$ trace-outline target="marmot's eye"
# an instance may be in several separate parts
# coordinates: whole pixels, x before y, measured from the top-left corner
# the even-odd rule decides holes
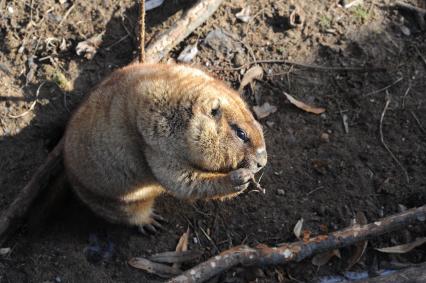
[[[236,134],[242,141],[247,142],[249,141],[249,139],[247,135],[242,129],[235,125],[233,125],[234,131],[235,129]]]
[[[219,117],[220,113],[220,111],[219,107],[215,108],[211,110],[211,115],[214,117]]]

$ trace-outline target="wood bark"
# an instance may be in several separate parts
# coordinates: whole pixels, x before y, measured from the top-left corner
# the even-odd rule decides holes
[[[359,283],[387,283],[391,282],[406,283],[422,283],[426,282],[426,263],[423,263],[416,266],[400,270],[397,271],[386,276],[373,277],[365,280],[357,281]]]
[[[253,248],[245,245],[237,246],[225,251],[214,257],[186,271],[182,274],[168,281],[169,283],[186,282],[203,282],[237,265],[251,266],[255,265],[262,266],[283,264],[289,262],[300,261],[315,254],[329,251],[354,244],[361,241],[390,232],[395,231],[413,223],[426,221],[426,204],[422,207],[410,209],[401,213],[386,217],[366,225],[354,225],[342,230],[325,235],[316,236],[306,241],[300,241],[292,243],[285,243],[275,247],[270,247],[264,244],[260,244]]]
[[[420,8],[400,1],[398,1],[395,3],[395,7],[399,9],[420,14],[423,16],[425,16],[426,14],[426,9]]]
[[[206,21],[217,9],[224,0],[199,0],[192,8],[185,12],[179,20],[168,30],[161,34],[150,44],[146,48],[146,63],[153,63],[161,61],[173,48],[193,32],[198,27]]]
[[[16,229],[17,229],[19,224],[27,214],[34,201],[46,187],[51,179],[59,174],[63,170],[62,153],[64,140],[63,137],[53,150],[49,154],[46,160],[38,169],[27,184],[18,195],[16,199],[13,202],[1,216],[0,221],[0,246],[4,243],[8,236]]]

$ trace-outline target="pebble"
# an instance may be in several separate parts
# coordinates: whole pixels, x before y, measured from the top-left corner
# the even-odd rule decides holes
[[[275,123],[272,121],[266,121],[267,126],[271,128],[273,127]]]
[[[278,195],[285,195],[285,191],[282,189],[278,189],[277,192]]]
[[[409,28],[407,26],[403,25],[401,27],[400,25],[401,32],[406,36],[410,36],[411,32]]]
[[[328,142],[327,143],[330,141],[330,137],[329,134],[325,133],[322,133],[320,138],[322,138],[320,139],[324,142]]]

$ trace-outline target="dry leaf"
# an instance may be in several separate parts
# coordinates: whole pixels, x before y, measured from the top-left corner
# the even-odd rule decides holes
[[[303,225],[303,220],[304,222],[303,218],[299,219],[298,221],[294,227],[293,231],[295,236],[299,239],[300,239],[302,229]]]
[[[409,252],[415,248],[424,244],[425,242],[426,244],[426,237],[421,237],[423,238],[418,238],[413,242],[405,244],[390,247],[382,248],[376,248],[376,250],[377,250],[384,253],[395,253],[400,254]]]
[[[92,37],[84,41],[78,43],[76,47],[76,54],[79,55],[84,55],[85,58],[89,60],[93,58],[97,51],[97,49],[100,45],[102,43],[102,39],[103,33],[100,34]]]
[[[365,251],[368,244],[368,241],[363,241],[359,242],[355,245],[355,249],[351,257],[349,258],[348,263],[349,261],[347,268],[348,270],[354,266],[355,264],[359,262]],[[368,223],[367,219],[365,215],[362,211],[358,211],[356,215],[356,223],[360,225],[365,225]]]
[[[189,234],[190,232],[189,227],[186,232],[182,234],[182,235],[179,240],[175,250],[177,252],[187,251],[188,249],[188,244]]]
[[[145,11],[147,11],[151,10],[160,6],[164,3],[164,0],[147,0],[145,3]]]
[[[9,247],[5,248],[0,248],[0,256],[4,256],[8,255],[11,251],[11,248]]]
[[[149,260],[142,258],[133,258],[128,261],[129,265],[135,268],[143,270],[148,272],[149,273],[155,274],[163,278],[169,278],[178,275],[182,273],[182,271],[178,269],[176,269],[167,265],[153,262]]]
[[[60,44],[59,48],[61,51],[65,51],[67,48],[67,43],[65,39],[66,38],[62,38],[61,44]]]
[[[296,99],[287,93],[285,91],[284,94],[290,102],[291,103],[297,107],[307,112],[313,113],[316,114],[320,114],[326,111],[326,109],[324,108],[318,107],[314,107],[306,104]]]
[[[188,246],[189,234],[190,232],[189,227],[188,227],[186,232],[182,234],[182,235],[179,240],[175,250],[177,252],[183,252],[188,250]],[[178,263],[174,263],[172,267],[175,268],[180,268],[180,264]]]
[[[190,45],[186,46],[183,50],[179,55],[177,59],[179,61],[187,63],[193,60],[197,54],[198,52],[197,44],[193,44],[195,45]]]
[[[260,119],[264,118],[277,111],[277,107],[269,104],[268,101],[261,106],[254,106],[253,109],[257,118]]]
[[[249,21],[251,17],[250,16],[251,10],[249,6],[248,6],[244,8],[234,16],[238,17],[237,18],[243,22],[247,22]]]
[[[312,259],[312,264],[318,267],[322,266],[326,264],[335,256],[336,256],[339,258],[341,257],[340,253],[341,252],[337,249],[323,253],[315,255]]]
[[[239,90],[240,91],[247,85],[251,83],[254,80],[258,80],[262,79],[263,75],[263,70],[261,66],[257,65],[251,68],[245,73],[240,85]]]

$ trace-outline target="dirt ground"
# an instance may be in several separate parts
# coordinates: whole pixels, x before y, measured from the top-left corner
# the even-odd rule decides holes
[[[110,224],[96,217],[71,195],[43,222],[28,222],[1,248],[10,247],[11,253],[0,257],[0,282],[157,282],[163,280],[127,265],[129,258],[173,250],[180,236],[189,226],[192,231],[190,248],[204,251],[202,258],[183,267],[189,267],[234,245],[265,243],[272,245],[296,239],[292,229],[299,219],[304,218],[304,227],[314,235],[349,226],[358,211],[364,212],[369,221],[426,203],[426,36],[412,16],[392,8],[387,0],[365,0],[362,5],[347,9],[337,6],[335,0],[297,1],[306,18],[302,27],[289,26],[289,1],[249,0],[226,0],[214,15],[173,51],[168,58],[174,58],[189,44],[198,43],[199,52],[193,62],[237,88],[247,68],[237,69],[242,64],[256,60],[284,59],[308,65],[342,68],[310,68],[297,65],[274,63],[260,64],[265,72],[263,79],[244,89],[243,96],[251,106],[268,102],[278,110],[262,120],[269,157],[261,182],[267,194],[249,192],[227,202],[182,202],[170,197],[162,197],[157,204],[158,211],[169,220],[165,231],[153,237],[144,237],[134,229]],[[132,0],[65,1],[0,0],[0,210],[6,209],[59,139],[71,112],[95,84],[112,71],[131,62],[136,56],[138,7]],[[316,282],[328,276],[342,275],[346,270],[352,249],[341,249],[341,259],[335,257],[319,268],[308,259],[300,263],[266,268],[235,268],[218,278],[215,282]],[[383,236],[370,241],[365,254],[350,270],[356,272],[373,271],[426,261],[424,245],[404,255],[381,254],[374,249],[408,242],[425,235],[425,226],[410,226],[407,230]],[[195,0],[166,1],[162,6],[147,13],[147,42],[169,27]],[[78,42],[102,34],[102,42],[93,58],[78,56],[75,51]],[[284,95],[284,91],[307,103],[325,108],[326,112],[320,115],[304,112],[290,104]],[[205,37],[216,28],[226,32],[226,39],[217,45],[206,45]],[[252,18],[247,24],[238,20],[234,14],[250,5]],[[388,98],[390,103],[382,121],[382,136],[395,158],[382,145],[379,122]],[[406,1],[416,5],[426,4],[421,1]],[[365,67],[359,71],[344,68]]]

